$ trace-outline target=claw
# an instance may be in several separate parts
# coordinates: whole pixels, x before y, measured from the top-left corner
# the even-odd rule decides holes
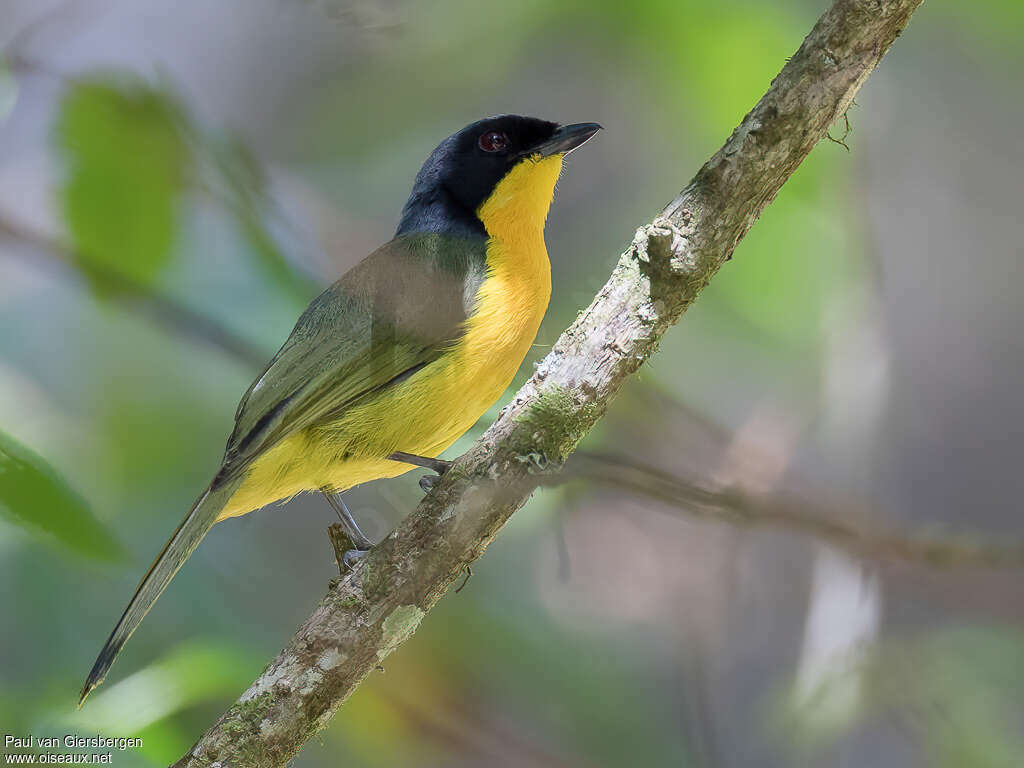
[[[345,568],[351,571],[360,560],[366,555],[368,550],[361,550],[353,549],[345,552],[343,556],[343,564]]]

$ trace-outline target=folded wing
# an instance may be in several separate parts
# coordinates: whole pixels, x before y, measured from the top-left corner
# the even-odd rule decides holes
[[[237,476],[253,459],[291,433],[339,416],[347,407],[432,362],[458,341],[486,271],[485,241],[433,234],[398,237],[365,259],[312,302],[299,319],[286,342],[242,398],[236,413],[236,422],[215,485]]]

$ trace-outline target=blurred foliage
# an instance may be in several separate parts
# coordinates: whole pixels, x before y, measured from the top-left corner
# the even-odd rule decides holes
[[[216,199],[226,207],[259,266],[266,271],[268,281],[284,294],[290,292],[305,304],[315,292],[315,281],[297,271],[283,254],[266,223],[274,217],[267,197],[266,178],[258,160],[238,137],[219,139],[207,136],[189,117],[169,89],[124,78],[91,78],[70,84],[61,102],[55,137],[66,162],[66,178],[59,194],[79,268],[104,291],[124,289],[124,283],[112,283],[111,276],[125,277],[139,289],[155,285],[172,260],[185,194],[196,189],[195,165],[205,162],[215,178],[209,180]]]
[[[0,514],[35,534],[47,534],[63,545],[86,557],[116,561],[124,559],[125,552],[118,540],[95,518],[86,502],[38,455],[0,430]]]
[[[1024,636],[1019,631],[983,632],[974,629],[961,629],[937,633],[923,639],[919,648],[895,655],[903,656],[892,669],[880,669],[880,676],[889,678],[883,685],[889,697],[906,702],[904,710],[913,722],[936,766],[943,768],[1012,768],[1019,765],[1024,751],[1024,735],[1017,710],[1020,692],[1024,690],[1024,666],[1020,662]],[[895,686],[894,681],[902,681],[906,687]]]
[[[456,0],[433,4],[281,3],[268,13],[238,2],[193,19],[196,7],[164,9],[159,27],[186,16],[176,57],[202,59],[216,98],[200,99],[204,83],[92,75],[63,82],[46,148],[64,164],[54,195],[85,285],[15,271],[0,287],[0,423],[46,454],[48,462],[0,432],[0,509],[9,521],[43,537],[0,528],[4,663],[0,676],[0,717],[7,731],[47,733],[65,729],[144,737],[144,750],[115,757],[117,765],[163,765],[179,755],[250,681],[311,609],[335,566],[323,530],[332,517],[325,504],[306,498],[218,526],[174,582],[87,709],[71,712],[82,678],[138,577],[215,467],[239,396],[257,370],[109,302],[120,291],[171,296],[272,352],[312,294],[390,234],[418,164],[439,138],[484,113],[545,110],[556,119],[600,120],[609,130],[568,168],[548,230],[556,290],[533,359],[590,298],[638,223],[649,218],[725,138],[798,45],[820,7],[806,2],[531,2],[478,7]],[[764,577],[747,545],[722,551],[730,566],[716,571],[698,530],[680,524],[666,536],[627,502],[570,488],[541,493],[493,544],[465,591],[442,601],[411,642],[387,659],[387,673],[372,675],[295,764],[304,766],[436,764],[546,766],[716,765],[697,745],[716,730],[699,716],[701,673],[720,686],[741,679],[743,692],[717,712],[722,765],[774,765],[756,727],[788,716],[784,754],[813,761],[839,747],[887,709],[908,727],[925,759],[941,766],[1004,766],[1019,754],[1022,637],[988,628],[929,628],[884,639],[863,667],[873,684],[848,723],[819,735],[772,690],[786,687],[801,629],[785,607],[804,598],[799,579]],[[726,422],[737,422],[764,399],[799,403],[808,422],[817,416],[826,325],[837,302],[867,281],[874,270],[854,173],[866,144],[855,108],[849,154],[830,143],[815,149],[640,378]],[[984,57],[997,75],[1019,37],[1024,6],[1011,0],[988,0],[968,14],[953,2],[931,2],[897,46]],[[627,444],[673,460],[690,425],[674,424],[667,409],[647,416],[641,437],[631,416],[592,435],[592,446]],[[413,475],[354,492],[354,511],[380,536],[420,497]],[[616,505],[617,529],[592,542],[595,572],[564,554],[603,505]],[[0,66],[0,128],[33,91]],[[68,551],[108,560],[129,549],[131,566],[99,568],[79,557],[40,558],[39,539],[60,541]],[[311,228],[329,253],[326,269],[305,264],[288,228]],[[284,177],[310,201],[309,221],[289,222],[274,184]],[[215,58],[238,35],[246,40],[241,82],[223,75],[233,62]],[[747,604],[730,590],[748,572],[768,593]],[[93,35],[110,49],[132,48],[97,15]],[[883,71],[908,102],[907,68],[887,59]],[[108,14],[132,20],[141,41],[152,33],[129,4]],[[603,593],[578,571],[637,591]],[[713,627],[702,652],[687,622]],[[727,449],[701,440],[694,453],[705,459]],[[807,558],[802,548],[773,559],[791,567]],[[643,593],[655,593],[658,610],[642,613]],[[638,388],[633,403],[647,409],[651,391]],[[755,623],[757,652],[741,644]],[[986,44],[965,53],[961,34]],[[313,49],[331,51],[324,60],[302,58]],[[241,102],[234,122],[218,120]]]
[[[138,734],[144,739],[140,754],[158,765],[167,765],[181,756],[194,739],[173,726],[170,716],[211,698],[233,698],[250,680],[252,667],[260,661],[249,654],[240,655],[236,645],[188,641],[145,668],[97,692],[89,706],[66,718],[62,725],[83,732],[93,732],[113,736],[129,733]]]
[[[153,285],[171,257],[178,226],[180,199],[188,173],[189,155],[180,130],[180,107],[162,90],[140,83],[116,83],[106,79],[73,83],[63,101],[56,129],[58,143],[67,163],[67,176],[61,191],[61,203],[81,269],[95,281],[97,289],[113,288],[93,266],[102,266],[125,275],[144,285]]]
[[[5,61],[0,57],[0,124],[5,119],[16,103],[17,97],[17,83],[16,79],[10,71]]]
[[[259,160],[245,144],[236,137],[229,137],[221,141],[207,142],[224,183],[223,200],[233,213],[242,237],[254,256],[256,265],[263,269],[269,282],[274,285],[283,293],[290,294],[303,304],[309,301],[317,292],[317,284],[313,278],[302,273],[286,258],[271,232],[269,224],[277,213],[268,197],[267,179]]]
[[[895,634],[862,653],[854,654],[847,664],[837,664],[819,690],[794,709],[795,699],[776,698],[765,719],[790,748],[796,765],[818,765],[840,741],[880,717],[894,719],[920,738],[930,764],[939,768],[1014,768],[1024,753],[1024,739],[1016,725],[1020,691],[1024,689],[1024,667],[1019,662],[1024,637],[1018,629],[959,627],[912,634]],[[816,711],[833,693],[863,675],[869,682],[866,694],[843,721],[821,722]],[[817,722],[823,727],[808,727]]]

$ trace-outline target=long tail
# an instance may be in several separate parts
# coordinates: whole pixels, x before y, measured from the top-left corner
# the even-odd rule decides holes
[[[121,649],[182,565],[191,555],[207,532],[212,528],[220,513],[240,483],[228,481],[222,485],[212,486],[203,493],[177,528],[140,582],[132,598],[106,642],[91,670],[83,687],[78,706],[82,705],[90,693],[101,684]]]

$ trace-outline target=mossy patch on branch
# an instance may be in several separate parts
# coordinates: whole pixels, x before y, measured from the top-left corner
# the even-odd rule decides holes
[[[260,727],[274,701],[274,695],[269,691],[265,691],[249,699],[241,700],[232,706],[225,718],[224,732],[232,742],[245,745],[239,754],[244,759],[254,764],[263,756],[256,737],[261,731]]]
[[[602,408],[596,403],[574,397],[571,390],[557,385],[550,385],[539,392],[536,401],[522,414],[517,417],[517,423],[530,429],[528,437],[515,447],[516,454],[523,462],[544,470],[552,465],[561,465],[601,414]]]
[[[365,607],[365,601],[355,594],[350,594],[338,602],[339,607],[346,609],[358,609],[360,610]]]

